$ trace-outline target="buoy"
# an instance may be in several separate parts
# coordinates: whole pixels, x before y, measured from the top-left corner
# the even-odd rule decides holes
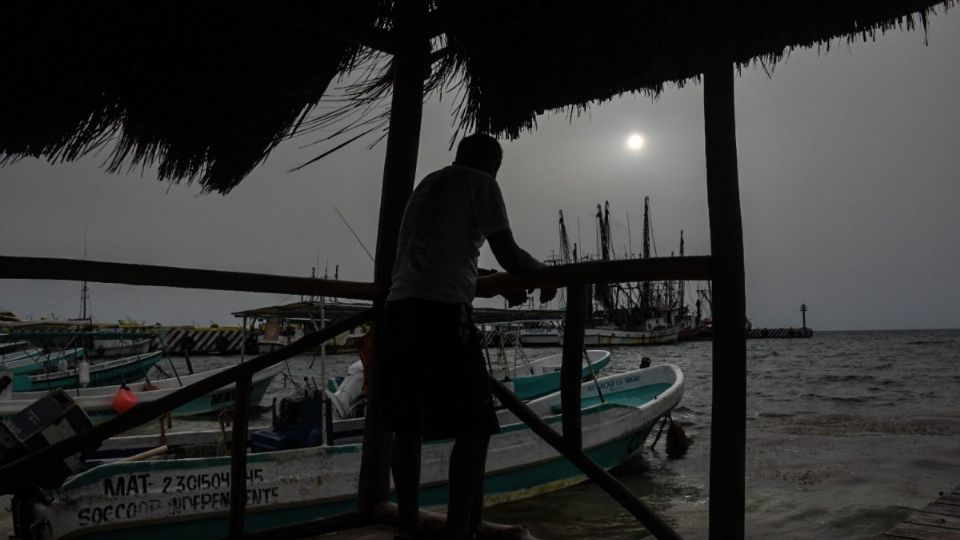
[[[81,387],[85,387],[89,386],[90,382],[90,365],[88,360],[84,357],[79,360],[77,364],[77,369],[78,373],[79,383]]]
[[[121,414],[138,404],[138,400],[134,392],[124,384],[118,390],[114,397],[112,404],[114,410],[117,414]]]

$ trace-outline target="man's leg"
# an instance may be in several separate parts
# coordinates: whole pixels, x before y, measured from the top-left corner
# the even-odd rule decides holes
[[[398,531],[399,535],[412,538],[418,535],[420,529],[418,492],[420,476],[421,453],[421,438],[419,434],[405,433],[396,433],[394,437],[391,467],[393,475],[396,493],[398,512]]]
[[[473,529],[479,526],[483,499],[483,486],[487,448],[490,436],[484,433],[457,436],[450,458],[448,510],[447,515],[447,539],[452,540],[466,539]]]

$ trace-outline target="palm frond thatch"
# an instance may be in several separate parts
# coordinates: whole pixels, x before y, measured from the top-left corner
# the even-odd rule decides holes
[[[336,78],[353,70],[361,60],[385,60],[356,44],[346,44],[311,28],[309,22],[328,18],[393,32],[398,11],[411,4],[392,0],[249,0],[81,1],[17,1],[0,3],[0,66],[6,81],[0,88],[0,164],[32,155],[54,161],[72,160],[107,146],[111,151],[107,168],[155,165],[162,180],[198,182],[207,190],[225,192],[233,188],[285,138],[300,133],[328,133],[320,139],[337,148],[361,134],[376,131],[387,122],[382,105],[390,95],[390,72],[373,71],[345,90],[333,111],[311,113]],[[665,84],[683,85],[701,76],[711,46],[704,39],[712,22],[705,14],[708,0],[531,0],[499,3],[480,18],[466,18],[436,38],[433,69],[427,90],[456,89],[460,101],[456,114],[460,129],[513,137],[535,127],[537,116],[548,110],[577,111],[628,92],[660,93]],[[727,0],[733,23],[720,34],[729,41],[738,67],[758,61],[771,66],[796,47],[829,47],[832,40],[869,40],[890,28],[925,26],[927,17],[938,8],[954,6],[954,0]],[[432,11],[483,4],[466,0],[428,0],[425,8]],[[259,16],[281,5],[285,17]]]
[[[706,17],[706,0],[655,0],[639,2],[604,0],[572,2],[543,0],[508,4],[504,11],[447,34],[455,61],[448,65],[450,79],[463,80],[466,90],[460,118],[462,131],[476,130],[513,138],[536,127],[536,117],[548,110],[576,111],[628,92],[659,94],[667,83],[681,86],[698,79],[705,69],[709,49],[717,44],[704,42],[708,26],[719,23]],[[772,67],[793,49],[818,46],[829,49],[831,40],[870,40],[891,28],[925,26],[927,16],[939,6],[952,7],[955,0],[730,0],[734,24],[723,31],[734,52],[733,60],[740,68],[758,61]]]
[[[31,156],[57,161],[73,160],[110,142],[109,170],[136,164],[156,165],[160,179],[199,181],[205,189],[226,193],[263,160],[321,98],[332,80],[352,63],[360,47],[327,40],[306,30],[264,21],[238,10],[222,9],[217,3],[180,0],[157,2],[126,2],[115,0],[91,2],[4,2],[0,10],[0,67],[7,82],[0,86],[0,158],[6,161]],[[301,8],[322,17],[324,2],[301,3]]]

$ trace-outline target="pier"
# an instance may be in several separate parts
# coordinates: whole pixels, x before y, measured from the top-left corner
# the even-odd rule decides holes
[[[897,525],[877,537],[877,540],[960,540],[960,486],[956,486],[950,493],[942,493],[938,499],[913,513]]]
[[[364,323],[382,327],[402,215],[416,179],[425,96],[448,83],[463,84],[464,100],[456,121],[460,127],[513,139],[536,126],[537,116],[548,110],[577,111],[628,92],[658,95],[666,84],[702,83],[705,181],[711,253],[706,256],[582,262],[537,270],[522,277],[498,274],[480,279],[477,296],[488,298],[523,288],[565,287],[568,298],[561,379],[563,433],[555,431],[504,389],[495,390],[500,401],[659,539],[680,539],[669,523],[590,458],[583,447],[579,404],[586,299],[591,286],[626,282],[676,280],[713,282],[712,385],[709,484],[709,539],[744,539],[747,371],[745,270],[734,89],[735,73],[752,61],[774,64],[795,47],[825,46],[835,39],[868,39],[893,26],[916,27],[954,0],[928,0],[905,3],[848,2],[839,7],[818,4],[702,1],[670,5],[624,2],[507,3],[497,2],[354,2],[309,4],[185,3],[159,10],[152,4],[80,3],[66,11],[37,2],[1,8],[10,29],[0,36],[10,59],[9,78],[25,83],[0,87],[9,120],[0,124],[0,164],[28,157],[60,162],[99,152],[106,141],[119,141],[106,166],[113,171],[155,164],[163,182],[197,181],[205,191],[228,193],[283,141],[311,123],[307,114],[370,50],[392,58],[388,72],[346,96],[353,110],[362,110],[378,96],[390,95],[386,121],[369,129],[386,131],[373,282],[350,282],[194,268],[0,255],[0,280],[57,280],[330,297],[373,301],[369,309],[337,321],[282,348],[251,359],[45,447],[0,464],[0,493],[25,492],[37,472],[231,383],[237,385],[232,441],[246,441],[253,375]],[[381,511],[388,503],[391,441],[378,412],[382,377],[371,377],[355,510],[274,530],[257,530],[247,518],[247,448],[240,443],[231,448],[230,506],[225,529],[229,538],[301,538],[397,521]],[[382,372],[389,351],[384,332],[375,332],[371,372]],[[482,526],[482,538],[526,538],[516,527],[505,534]],[[34,538],[39,528],[27,518],[16,532],[19,538]],[[134,66],[163,66],[169,69],[139,69]]]

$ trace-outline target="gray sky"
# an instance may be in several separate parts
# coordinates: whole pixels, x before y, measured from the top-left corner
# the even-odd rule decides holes
[[[929,32],[889,32],[874,43],[834,44],[828,54],[798,50],[768,74],[760,67],[743,70],[736,80],[739,163],[746,257],[748,315],[756,326],[799,326],[799,304],[809,305],[808,322],[814,330],[960,328],[960,289],[957,285],[960,177],[960,13],[953,10],[930,19]],[[150,170],[110,176],[101,169],[104,155],[58,166],[28,159],[0,170],[0,255],[82,258],[85,242],[89,259],[290,275],[309,275],[312,266],[340,266],[341,279],[371,281],[373,264],[333,210],[339,208],[371,252],[374,248],[384,147],[356,144],[294,174],[287,171],[318,153],[309,135],[284,144],[229,196],[202,195],[196,186],[160,184]],[[506,156],[499,178],[518,243],[542,259],[557,249],[557,210],[564,210],[571,239],[576,242],[578,218],[585,251],[595,250],[595,205],[609,199],[615,223],[612,235],[618,253],[628,244],[627,212],[634,251],[638,251],[644,195],[651,197],[655,240],[660,256],[675,251],[683,228],[687,255],[709,254],[703,143],[702,87],[668,88],[658,100],[630,95],[596,106],[570,123],[564,114],[541,117],[538,130],[504,145]],[[107,321],[128,317],[150,323],[232,323],[231,311],[298,300],[285,296],[91,284],[91,308],[96,320]],[[79,283],[0,280],[0,306],[26,317],[78,315],[80,302]],[[418,177],[453,160],[447,148],[452,135],[451,96],[428,103],[423,126]],[[642,132],[646,143],[641,153],[627,152],[624,141],[631,132]],[[495,265],[486,247],[480,263]]]

